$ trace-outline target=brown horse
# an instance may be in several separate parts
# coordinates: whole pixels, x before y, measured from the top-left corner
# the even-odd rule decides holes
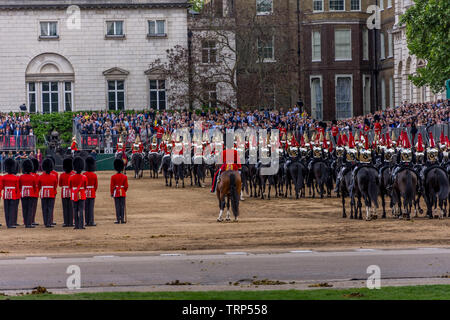
[[[219,207],[220,211],[219,216],[217,220],[219,223],[223,221],[222,217],[225,206],[225,197],[227,197],[227,210],[226,221],[230,221],[230,202],[235,219],[233,220],[237,223],[239,214],[239,196],[241,192],[241,186],[242,184],[240,175],[238,171],[229,170],[223,172],[220,177],[220,179],[217,183],[216,193],[219,201]]]

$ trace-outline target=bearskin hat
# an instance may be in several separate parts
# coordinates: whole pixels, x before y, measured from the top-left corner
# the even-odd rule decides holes
[[[122,172],[124,168],[124,163],[122,159],[115,159],[114,162],[114,169],[118,172]]]
[[[84,169],[85,165],[85,161],[80,157],[76,157],[73,161],[73,165],[74,169],[77,173],[81,173]]]
[[[90,156],[88,157],[87,157],[85,162],[86,166],[86,171],[90,172],[94,172],[96,169],[96,162],[94,158]]]
[[[42,166],[43,171],[47,173],[48,175],[53,169],[53,163],[51,159],[49,158],[47,158],[43,161]]]
[[[16,162],[15,160],[11,158],[7,158],[5,161],[5,171],[9,174],[15,174],[16,172]]]
[[[324,122],[320,121],[319,123],[319,127],[323,127],[321,128],[325,129],[327,128],[327,124]]]
[[[39,162],[36,158],[32,158],[31,160],[33,165],[33,169],[32,172],[35,173],[39,170]]]
[[[380,121],[380,117],[377,113],[374,117],[374,121]]]
[[[333,120],[332,121],[332,125],[337,125],[337,120],[335,119]]]
[[[65,158],[63,161],[63,169],[65,173],[70,173],[73,169],[73,162],[72,158]]]
[[[33,170],[33,162],[31,160],[27,159],[23,162],[22,167],[23,173],[28,174],[32,172]]]
[[[54,165],[55,167],[56,162],[54,157],[52,156],[47,156],[47,158],[51,160],[54,168]]]

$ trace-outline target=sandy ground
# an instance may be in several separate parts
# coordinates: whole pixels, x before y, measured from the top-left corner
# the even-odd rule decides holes
[[[161,251],[214,251],[257,250],[314,249],[332,250],[351,248],[391,248],[445,246],[450,245],[450,219],[436,220],[428,220],[422,216],[410,221],[389,219],[372,221],[341,219],[341,199],[278,199],[266,200],[247,198],[241,205],[240,223],[216,223],[218,212],[217,198],[206,188],[191,187],[188,183],[185,189],[166,188],[163,179],[150,179],[145,171],[145,179],[135,180],[129,175],[130,188],[127,200],[128,223],[123,225],[115,225],[114,205],[108,191],[111,172],[101,172],[99,176],[99,190],[95,208],[95,219],[98,226],[80,230],[62,228],[62,208],[60,198],[56,202],[54,215],[57,226],[49,230],[42,226],[42,214],[39,205],[37,220],[41,225],[33,229],[25,229],[22,225],[16,229],[6,229],[2,213],[0,221],[3,225],[0,229],[0,257],[19,255],[106,253],[127,253]],[[20,206],[19,223],[22,223]],[[0,212],[3,212],[3,202],[0,206]]]

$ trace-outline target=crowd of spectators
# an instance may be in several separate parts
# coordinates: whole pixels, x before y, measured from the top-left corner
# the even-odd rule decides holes
[[[306,112],[294,107],[283,110],[259,110],[245,111],[237,109],[205,111],[199,113],[187,111],[176,111],[172,112],[148,110],[132,114],[121,113],[119,114],[103,112],[88,114],[79,113],[74,116],[75,123],[81,135],[92,134],[103,135],[107,133],[118,136],[123,135],[127,137],[127,143],[133,143],[136,136],[140,135],[142,141],[147,142],[150,137],[162,128],[166,132],[171,132],[177,128],[186,127],[193,128],[196,121],[203,121],[203,129],[217,129],[221,130],[251,127],[266,129],[271,129],[283,127],[288,131],[299,131],[300,135],[306,130],[312,130],[321,123],[316,119],[311,118]],[[436,124],[449,123],[450,119],[450,100],[439,100],[435,102],[410,104],[405,103],[398,107],[384,110],[362,116],[358,116],[345,120],[333,121],[340,130],[362,129],[366,125],[372,128],[377,118],[383,128],[405,128],[415,126],[426,126],[427,128]],[[331,129],[330,123],[327,130]]]

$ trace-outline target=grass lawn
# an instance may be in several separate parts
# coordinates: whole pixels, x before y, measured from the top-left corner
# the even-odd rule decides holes
[[[35,299],[50,300],[349,300],[353,299],[360,300],[401,300],[405,299],[410,300],[450,300],[450,285],[426,285],[422,286],[387,287],[377,290],[370,290],[366,288],[357,288],[340,290],[332,289],[298,290],[246,291],[216,291],[194,292],[115,292],[93,293],[85,293],[60,295],[52,294],[32,294],[20,296],[0,296],[0,299],[23,300]]]

